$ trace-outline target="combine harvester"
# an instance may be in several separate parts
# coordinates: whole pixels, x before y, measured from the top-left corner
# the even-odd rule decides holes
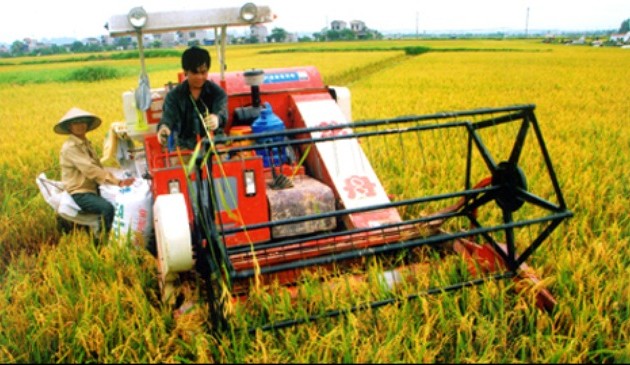
[[[513,279],[515,290],[527,290],[540,308],[551,312],[557,302],[525,263],[562,221],[573,215],[566,207],[532,104],[362,121],[353,121],[349,89],[325,85],[317,69],[311,66],[226,72],[227,27],[269,23],[275,18],[269,7],[247,3],[243,7],[147,14],[142,8],[133,8],[129,14],[111,17],[108,27],[111,37],[137,35],[142,71],[137,90],[122,95],[127,117],[126,134],[142,146],[130,155],[141,175],[150,182],[153,202],[153,217],[160,286],[165,302],[175,295],[181,274],[191,272],[203,279],[203,294],[215,325],[225,325],[225,290],[234,298],[246,296],[253,283],[271,284],[275,282],[294,288],[303,274],[325,268],[342,268],[365,261],[365,257],[396,255],[423,247],[439,248],[440,254],[449,251],[462,256],[469,270],[468,279],[443,287],[429,288],[423,295],[465,288],[492,280]],[[144,34],[215,29],[216,53],[209,77],[228,93],[229,120],[221,134],[200,136],[197,151],[165,148],[158,143],[155,130],[168,86],[150,89],[145,70],[142,43]],[[411,263],[382,272],[381,279],[390,287],[424,273]],[[374,308],[401,300],[393,297],[348,309]],[[315,318],[270,323],[262,329],[286,327]],[[347,311],[337,310],[323,315],[332,317]],[[180,72],[177,82],[185,78]]]

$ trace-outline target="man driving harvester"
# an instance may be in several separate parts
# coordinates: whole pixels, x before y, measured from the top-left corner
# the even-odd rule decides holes
[[[186,79],[167,94],[163,106],[163,113],[157,129],[158,140],[161,145],[166,145],[170,134],[174,133],[176,145],[186,149],[194,149],[199,136],[205,136],[205,132],[202,128],[213,131],[224,126],[227,119],[227,95],[221,87],[208,79],[208,73],[211,63],[209,51],[196,46],[187,49],[182,55],[181,63]]]

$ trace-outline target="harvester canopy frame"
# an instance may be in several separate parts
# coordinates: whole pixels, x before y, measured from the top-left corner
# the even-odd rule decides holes
[[[276,17],[268,6],[257,6],[252,3],[246,3],[242,6],[226,8],[170,11],[166,12],[153,12],[147,15],[146,24],[139,28],[133,26],[129,20],[129,14],[117,15],[111,17],[106,26],[111,37],[119,37],[133,35],[138,35],[141,45],[141,34],[155,34],[171,32],[213,29],[215,34],[215,41],[219,62],[219,69],[222,76],[226,69],[225,56],[225,47],[227,40],[227,28],[237,26],[249,26],[273,21]]]

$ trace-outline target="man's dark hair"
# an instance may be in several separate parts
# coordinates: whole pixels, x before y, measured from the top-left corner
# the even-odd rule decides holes
[[[205,49],[196,46],[192,46],[183,52],[181,61],[183,70],[188,71],[196,72],[199,67],[206,64],[209,70],[211,64],[211,60],[209,52]]]

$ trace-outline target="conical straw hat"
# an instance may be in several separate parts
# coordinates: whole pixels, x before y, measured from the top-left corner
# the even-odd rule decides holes
[[[75,107],[73,107],[64,115],[54,127],[54,132],[58,134],[71,134],[67,127],[69,123],[81,120],[87,121],[88,125],[88,131],[94,130],[99,127],[101,123],[101,119],[93,114]]]

